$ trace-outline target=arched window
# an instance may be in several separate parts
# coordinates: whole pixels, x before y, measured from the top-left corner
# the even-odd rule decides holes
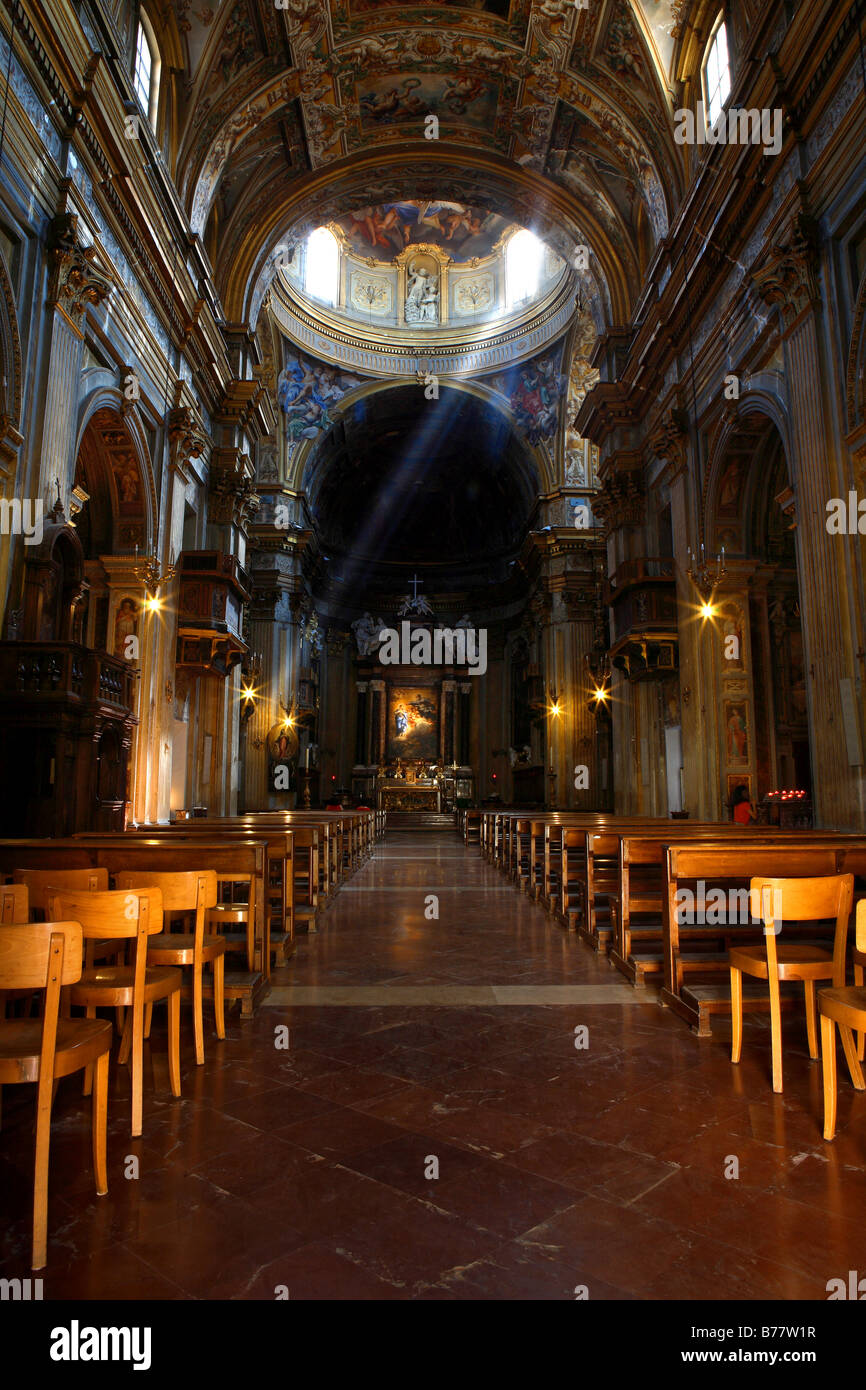
[[[709,125],[714,125],[722,111],[731,91],[731,82],[726,27],[723,13],[720,13],[709,42],[703,70],[703,81],[705,109]]]
[[[506,252],[506,296],[508,308],[512,308],[531,298],[537,293],[541,272],[544,244],[531,232],[522,228],[512,236],[507,245]]]
[[[326,305],[334,305],[337,301],[339,286],[340,260],[340,249],[337,240],[327,227],[320,227],[311,233],[307,239],[304,278],[304,289],[309,296]]]
[[[150,125],[156,131],[159,91],[159,85],[161,62],[153,28],[147,16],[142,12],[139,19],[136,31],[135,56],[133,72],[133,83],[139,103],[147,115]]]

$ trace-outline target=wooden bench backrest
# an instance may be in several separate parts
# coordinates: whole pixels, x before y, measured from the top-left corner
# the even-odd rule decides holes
[[[836,873],[838,851],[834,845],[769,843],[754,845],[740,843],[729,846],[710,842],[705,845],[669,844],[666,853],[667,879],[671,882],[682,879],[749,879],[756,876],[792,877],[821,876]]]

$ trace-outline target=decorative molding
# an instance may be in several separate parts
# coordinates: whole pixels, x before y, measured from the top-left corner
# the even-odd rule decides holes
[[[787,241],[774,243],[759,259],[757,266],[751,270],[751,280],[761,298],[772,307],[779,306],[785,327],[789,327],[805,309],[818,300],[819,292],[817,276],[819,259],[818,227],[813,219],[803,212],[795,218]]]
[[[472,376],[501,369],[532,357],[565,332],[575,314],[573,292],[567,275],[549,301],[527,321],[497,332],[495,324],[490,325],[484,341],[478,343],[478,330],[449,325],[455,338],[469,333],[474,341],[441,342],[442,332],[448,332],[448,325],[436,326],[429,336],[385,335],[387,331],[376,325],[377,340],[371,340],[369,325],[359,325],[357,334],[352,332],[350,321],[343,319],[339,328],[326,321],[323,314],[316,315],[281,291],[271,298],[271,312],[278,329],[296,345],[306,349],[319,358],[372,377],[417,376],[419,355],[429,361],[428,371],[439,376]]]
[[[674,407],[662,413],[648,434],[648,442],[657,458],[670,461],[677,473],[685,465],[688,449],[689,425],[687,413],[680,408]]]
[[[217,525],[233,525],[245,529],[259,508],[260,500],[254,491],[254,467],[248,455],[235,447],[219,447],[212,449],[210,463],[209,519]]]
[[[846,401],[848,430],[853,430],[862,420],[864,413],[864,377],[863,369],[864,327],[866,320],[866,273],[864,273],[859,285],[854,312],[852,333],[848,356],[846,372]]]
[[[611,473],[605,480],[599,492],[592,496],[592,510],[601,520],[605,540],[616,530],[624,526],[640,526],[646,521],[646,503],[643,477],[636,469],[627,472]]]
[[[53,267],[53,278],[51,298],[78,329],[88,304],[98,306],[109,296],[114,286],[113,278],[101,270],[96,261],[97,252],[95,246],[82,246],[78,236],[78,216],[70,213],[61,213],[53,219],[49,229],[47,244]]]

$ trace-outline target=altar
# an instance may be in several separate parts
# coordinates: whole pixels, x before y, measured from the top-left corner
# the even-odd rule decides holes
[[[385,778],[378,785],[378,809],[394,812],[422,811],[441,812],[441,788],[437,781],[415,780],[411,782],[401,778]]]

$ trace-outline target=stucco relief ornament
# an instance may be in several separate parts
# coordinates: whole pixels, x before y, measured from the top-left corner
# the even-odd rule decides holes
[[[575,449],[568,449],[566,456],[565,482],[582,486],[586,484],[586,471],[582,451]]]
[[[787,242],[773,244],[761,259],[762,263],[752,271],[751,278],[759,294],[768,305],[779,306],[785,325],[792,323],[804,309],[819,298],[817,271],[819,255],[817,226],[811,217],[801,213],[796,219]]]
[[[493,282],[491,276],[484,276],[477,279],[467,279],[459,282],[455,292],[455,299],[458,310],[466,314],[481,312],[490,306],[493,298]]]
[[[49,235],[49,249],[54,262],[54,299],[74,321],[80,320],[89,304],[97,306],[110,294],[114,286],[113,279],[99,268],[96,262],[96,247],[83,247],[78,240],[77,233],[78,218],[73,214],[62,214],[54,219]]]

